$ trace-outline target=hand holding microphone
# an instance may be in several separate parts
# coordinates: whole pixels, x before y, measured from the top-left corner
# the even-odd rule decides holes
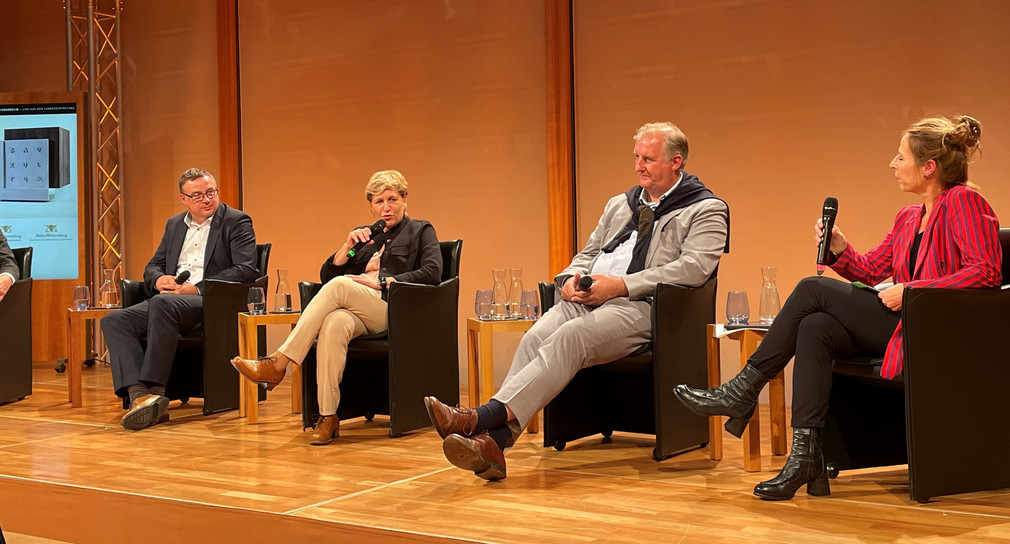
[[[848,245],[844,236],[838,228],[833,225],[838,211],[838,200],[833,197],[827,197],[824,202],[821,217],[815,225],[815,238],[818,243],[817,266],[817,275],[821,275],[831,260],[831,253],[840,253]]]
[[[347,252],[346,257],[349,259],[353,257],[375,238],[375,236],[382,232],[386,225],[384,220],[380,219],[367,228],[367,238],[364,233],[365,229],[354,230],[349,237],[348,242],[354,239],[359,240]],[[355,236],[359,231],[362,235]]]

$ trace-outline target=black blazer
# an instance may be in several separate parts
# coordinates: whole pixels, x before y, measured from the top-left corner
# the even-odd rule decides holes
[[[437,236],[434,227],[427,221],[405,217],[391,230],[375,237],[382,243],[367,245],[346,263],[340,266],[332,264],[335,253],[330,255],[320,269],[320,279],[324,284],[335,277],[347,274],[359,274],[364,272],[368,262],[380,247],[386,247],[380,258],[380,276],[392,277],[397,281],[435,285],[441,281],[443,263]]]
[[[0,273],[6,272],[12,274],[15,280],[20,279],[19,268],[12,251],[4,235],[0,232]]]
[[[204,256],[204,279],[216,279],[239,282],[250,282],[255,280],[258,274],[257,263],[256,242],[251,219],[247,214],[221,203],[213,217]],[[187,211],[170,218],[167,222],[163,237],[154,255],[146,266],[144,274],[145,286],[149,294],[156,294],[155,282],[163,275],[176,275],[178,262],[187,230],[184,220]],[[195,285],[202,294],[204,281]]]

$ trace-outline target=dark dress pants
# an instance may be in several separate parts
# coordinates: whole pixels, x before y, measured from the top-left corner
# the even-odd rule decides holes
[[[794,355],[792,415],[792,428],[823,427],[831,388],[833,360],[858,356],[881,357],[900,319],[900,313],[887,309],[874,292],[857,288],[846,282],[824,277],[811,277],[801,280],[783,306],[770,329],[748,362],[770,379],[779,373]]]
[[[125,397],[127,387],[133,385],[166,385],[171,371],[180,332],[188,332],[201,323],[203,298],[199,295],[187,295],[159,294],[141,303],[110,313],[101,319],[101,328],[110,353],[110,360],[116,394]],[[147,345],[146,354],[140,340],[146,336]]]

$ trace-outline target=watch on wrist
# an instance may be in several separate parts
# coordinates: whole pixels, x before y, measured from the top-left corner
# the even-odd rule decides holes
[[[387,283],[387,277],[385,276],[380,276],[378,280],[379,282],[380,290],[382,293],[386,293],[388,288]]]

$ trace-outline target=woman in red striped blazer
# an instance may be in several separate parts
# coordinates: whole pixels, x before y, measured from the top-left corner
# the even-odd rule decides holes
[[[901,190],[921,196],[922,204],[901,208],[890,231],[879,245],[865,254],[858,253],[836,226],[830,236],[831,268],[844,278],[872,285],[891,277],[894,285],[877,293],[840,281],[819,276],[803,279],[784,304],[767,335],[741,372],[726,384],[703,391],[680,385],[673,392],[692,411],[702,416],[729,415],[726,430],[739,437],[755,409],[761,389],[795,356],[792,414],[793,444],[790,456],[778,476],[755,486],[754,494],[765,500],[789,500],[803,484],[810,495],[830,495],[819,432],[824,425],[832,379],[832,360],[860,355],[885,356],[881,375],[892,379],[902,371],[902,344],[900,312],[904,287],[980,288],[1000,286],[1002,253],[998,237],[999,223],[993,209],[968,181],[967,167],[978,146],[981,130],[980,122],[966,115],[953,118],[929,118],[918,121],[904,133],[891,165]],[[815,239],[819,245],[824,229],[819,218],[815,226]]]

